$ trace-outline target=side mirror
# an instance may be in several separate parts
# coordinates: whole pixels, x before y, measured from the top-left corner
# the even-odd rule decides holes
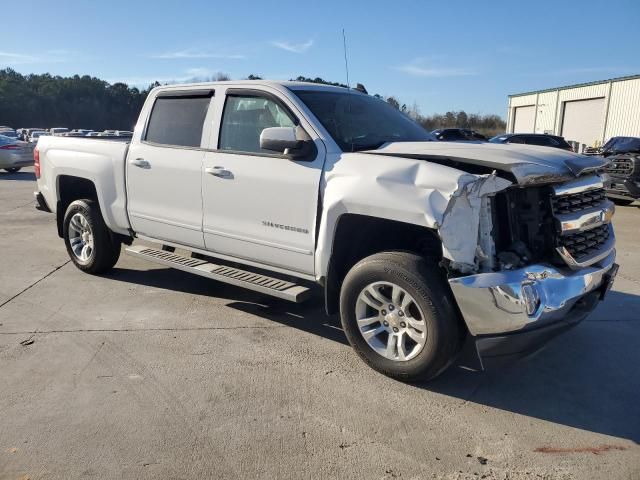
[[[263,129],[260,135],[260,148],[263,149],[281,153],[290,153],[286,151],[300,149],[304,141],[297,139],[295,127],[271,127]]]

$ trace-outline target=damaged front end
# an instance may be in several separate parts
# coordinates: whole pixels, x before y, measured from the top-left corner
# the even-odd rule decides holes
[[[602,180],[596,174],[587,174],[562,183],[549,184],[546,177],[538,183],[530,176],[522,183],[516,178],[510,181],[494,173],[483,175],[471,175],[461,178],[460,186],[451,198],[438,229],[443,245],[443,262],[449,273],[449,283],[470,334],[470,343],[484,366],[493,360],[525,355],[543,344],[550,338],[576,324],[589,314],[610,287],[617,270],[615,262],[615,238],[611,223],[614,207],[606,197]]]

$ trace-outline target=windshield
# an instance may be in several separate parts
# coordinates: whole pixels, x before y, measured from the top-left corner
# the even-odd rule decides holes
[[[318,119],[343,151],[355,151],[375,149],[388,142],[427,141],[435,141],[434,137],[414,121],[386,102],[371,96],[350,92],[318,91],[293,91]]]

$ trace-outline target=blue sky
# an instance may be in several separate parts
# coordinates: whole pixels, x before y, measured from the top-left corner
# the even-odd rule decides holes
[[[252,73],[281,80],[303,75],[345,82],[341,29],[346,28],[351,81],[363,83],[372,94],[393,95],[409,105],[416,102],[422,114],[464,109],[468,112],[506,114],[507,94],[640,73],[640,0],[527,2],[429,1],[343,1],[218,2],[201,0],[163,1],[108,0],[103,2],[31,0],[27,7],[5,8],[0,36],[0,69],[9,66],[22,73],[82,74],[144,86],[155,79],[164,82],[211,76],[220,71],[241,79]]]

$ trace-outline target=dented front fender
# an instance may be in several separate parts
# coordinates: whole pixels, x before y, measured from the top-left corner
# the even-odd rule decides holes
[[[474,175],[452,167],[410,158],[397,158],[358,153],[343,153],[328,157],[321,185],[321,197],[323,209],[318,236],[318,246],[316,256],[316,275],[319,280],[326,276],[335,231],[339,218],[344,214],[358,214],[408,223],[438,230],[443,246],[443,256],[463,271],[473,271],[479,263],[476,259],[481,215],[481,199],[508,187],[512,183],[494,174]]]

